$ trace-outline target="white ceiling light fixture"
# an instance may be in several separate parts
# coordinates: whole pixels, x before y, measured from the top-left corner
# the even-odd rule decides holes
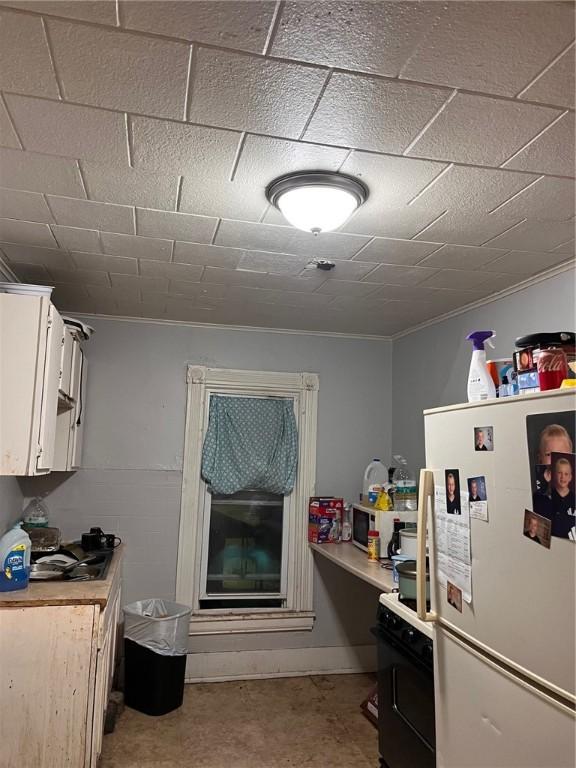
[[[358,180],[350,176],[333,172],[315,171],[293,173],[283,176],[270,183],[266,191],[268,201],[279,209],[288,222],[294,227],[315,234],[332,231],[343,225],[355,211],[368,198],[368,188]]]

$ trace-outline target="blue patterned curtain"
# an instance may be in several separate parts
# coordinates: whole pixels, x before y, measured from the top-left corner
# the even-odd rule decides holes
[[[229,495],[242,490],[263,490],[273,493],[287,494],[292,491],[296,477],[298,450],[298,436],[292,401],[288,399],[239,397],[213,395],[210,402],[209,423],[203,447],[202,476],[214,492]]]

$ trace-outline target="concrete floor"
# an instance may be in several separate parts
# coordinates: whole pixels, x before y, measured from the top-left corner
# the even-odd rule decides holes
[[[149,717],[127,708],[120,717],[114,733],[104,737],[100,768],[378,768],[377,731],[362,713],[359,706],[376,682],[371,675],[333,675],[206,684],[186,685],[183,707],[163,717]]]

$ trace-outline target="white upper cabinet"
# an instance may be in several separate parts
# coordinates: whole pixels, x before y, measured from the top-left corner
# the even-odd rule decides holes
[[[67,469],[79,466],[80,445],[70,437],[77,431],[72,428],[79,405],[81,387],[79,377],[83,355],[79,343],[66,327],[59,313],[46,297],[9,294],[0,294],[0,475],[28,475],[45,474],[56,468]]]

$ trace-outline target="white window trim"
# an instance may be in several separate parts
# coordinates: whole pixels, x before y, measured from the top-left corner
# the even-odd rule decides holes
[[[318,375],[311,373],[289,373],[220,369],[189,365],[187,369],[187,401],[182,492],[176,588],[176,600],[192,607],[189,635],[194,635],[309,630],[313,625],[313,557],[307,542],[308,515],[307,511],[309,498],[315,494]],[[229,611],[200,610],[202,536],[199,523],[202,518],[206,485],[201,478],[202,447],[207,427],[207,402],[212,394],[248,394],[293,397],[297,411],[299,451],[297,479],[293,492],[295,531],[289,545],[288,561],[290,565],[287,589],[287,609],[254,609],[240,614]]]

